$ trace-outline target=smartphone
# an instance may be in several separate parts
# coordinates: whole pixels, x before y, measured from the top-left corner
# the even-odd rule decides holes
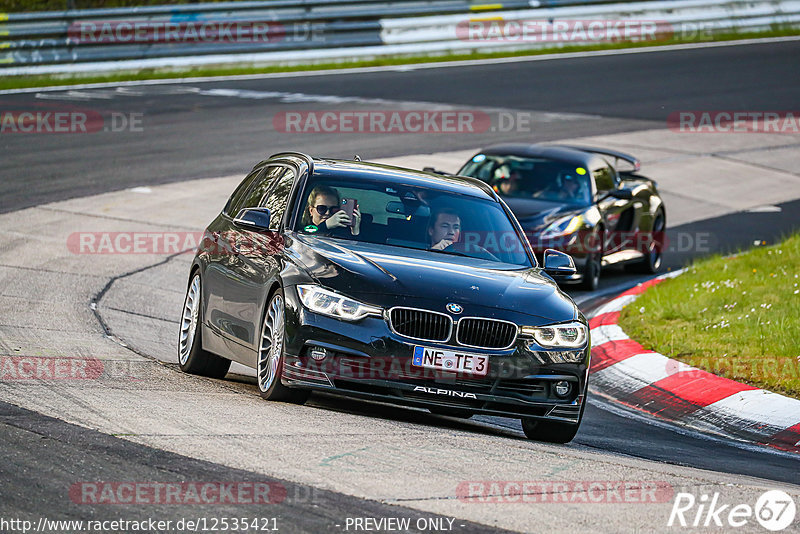
[[[343,198],[341,200],[341,209],[346,213],[350,220],[350,224],[347,226],[352,227],[354,223],[353,213],[355,208],[358,206],[357,200],[353,199]]]

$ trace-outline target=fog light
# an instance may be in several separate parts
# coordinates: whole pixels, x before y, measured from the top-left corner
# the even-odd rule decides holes
[[[555,391],[556,396],[564,398],[568,396],[571,390],[571,386],[569,382],[561,380],[555,383],[553,387],[554,393]]]
[[[320,361],[326,358],[327,354],[326,348],[315,346],[311,348],[309,353],[312,359],[316,361]]]

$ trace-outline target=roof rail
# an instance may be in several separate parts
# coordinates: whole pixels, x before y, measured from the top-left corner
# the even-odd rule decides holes
[[[312,175],[314,171],[314,165],[313,158],[305,153],[290,151],[286,152],[282,152],[270,155],[268,159],[271,159],[279,157],[293,157],[304,160],[307,164],[308,168],[308,174]]]

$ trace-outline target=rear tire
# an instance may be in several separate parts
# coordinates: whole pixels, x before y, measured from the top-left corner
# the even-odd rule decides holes
[[[260,394],[264,399],[272,401],[282,401],[303,404],[309,398],[310,390],[288,388],[281,383],[281,376],[285,358],[285,301],[282,289],[278,288],[269,298],[264,315],[261,338],[257,358],[257,381]]]
[[[214,378],[224,378],[230,367],[231,361],[203,349],[201,332],[202,328],[202,295],[201,278],[199,272],[195,271],[188,286],[179,331],[178,360],[181,370],[187,373]]]

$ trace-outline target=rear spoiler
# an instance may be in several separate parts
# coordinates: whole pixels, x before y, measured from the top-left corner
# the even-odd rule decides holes
[[[641,170],[641,162],[635,157],[626,153],[621,152],[609,149],[602,149],[590,147],[570,145],[557,145],[563,147],[601,155],[609,156],[615,159],[615,168],[617,165],[619,160],[623,160],[633,166],[633,172]]]

